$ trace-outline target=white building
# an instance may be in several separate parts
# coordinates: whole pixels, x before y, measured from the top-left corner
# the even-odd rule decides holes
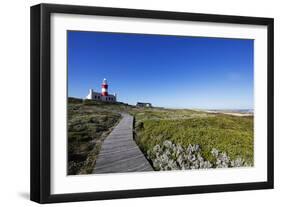
[[[139,107],[152,107],[152,104],[151,103],[137,102],[136,106]]]
[[[102,91],[101,93],[97,92],[96,93],[93,89],[89,89],[89,93],[86,97],[86,99],[100,101],[111,102],[115,102],[117,101],[117,97],[116,94],[108,94],[108,86],[107,81],[105,78],[102,83]]]

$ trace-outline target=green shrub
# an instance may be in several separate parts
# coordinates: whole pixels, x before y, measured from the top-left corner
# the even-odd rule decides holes
[[[90,173],[92,172],[95,164],[96,158],[99,152],[100,146],[103,140],[111,131],[113,127],[117,124],[121,117],[121,116],[118,112],[110,110],[104,107],[99,103],[90,100],[88,101],[83,101],[83,103],[76,100],[70,99],[68,106],[68,174],[70,175]]]
[[[215,148],[227,153],[229,157],[233,160],[239,156],[249,163],[253,163],[254,146],[253,129],[253,117],[239,117],[224,115],[200,116],[196,117],[188,115],[188,117],[176,120],[163,118],[161,119],[150,119],[154,116],[150,112],[147,116],[141,115],[140,116],[136,115],[136,140],[143,152],[151,151],[154,146],[158,144],[159,145],[166,140],[169,140],[176,144],[180,144],[184,147],[197,144],[201,147],[203,157],[210,161],[214,161],[214,158],[211,153],[211,149]],[[171,117],[173,115],[167,115]]]

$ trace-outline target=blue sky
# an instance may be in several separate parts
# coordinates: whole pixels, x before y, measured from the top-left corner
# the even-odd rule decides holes
[[[117,93],[118,101],[133,104],[137,102],[149,102],[156,106],[175,108],[229,109],[253,109],[253,54],[254,40],[193,37],[168,36],[164,35],[125,34],[117,33],[88,32],[68,31],[68,96],[83,98],[88,94],[88,89],[92,88],[96,91],[101,91],[101,83],[104,77],[109,81],[109,93]]]

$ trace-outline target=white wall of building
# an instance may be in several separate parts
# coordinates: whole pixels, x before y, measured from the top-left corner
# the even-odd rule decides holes
[[[115,96],[115,95],[108,94],[107,96],[102,96],[102,94],[94,91],[93,89],[89,89],[89,92],[87,96],[86,95],[86,99],[99,101],[112,102],[116,102],[117,100]]]

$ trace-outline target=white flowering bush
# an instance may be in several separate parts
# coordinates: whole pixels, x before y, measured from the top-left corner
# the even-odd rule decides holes
[[[222,152],[214,148],[213,148],[211,152],[211,153],[216,159],[216,161],[214,165],[216,168],[220,168],[237,167],[248,167],[253,166],[245,161],[243,158],[239,157],[238,156],[235,160],[231,160],[228,155],[224,152]]]
[[[148,158],[152,161],[153,165],[153,167],[157,170],[173,170],[196,169],[212,168],[212,164],[208,161],[204,160],[200,153],[200,149],[199,145],[190,145],[185,149],[180,145],[176,145],[171,142],[172,141],[167,140],[166,139],[161,146],[159,145],[154,146],[152,150],[147,152]]]
[[[237,159],[233,160],[230,159],[225,152],[222,152],[214,148],[212,149],[211,153],[214,157],[216,162],[212,162],[204,159],[201,155],[201,151],[200,146],[196,144],[194,145],[190,144],[187,148],[183,148],[180,144],[175,144],[168,140],[166,140],[160,145],[155,145],[152,150],[148,150],[147,153],[148,158],[152,163],[155,170],[161,170],[159,171],[168,170],[174,170],[197,169],[220,168],[251,166],[245,162],[242,158],[238,157]]]

